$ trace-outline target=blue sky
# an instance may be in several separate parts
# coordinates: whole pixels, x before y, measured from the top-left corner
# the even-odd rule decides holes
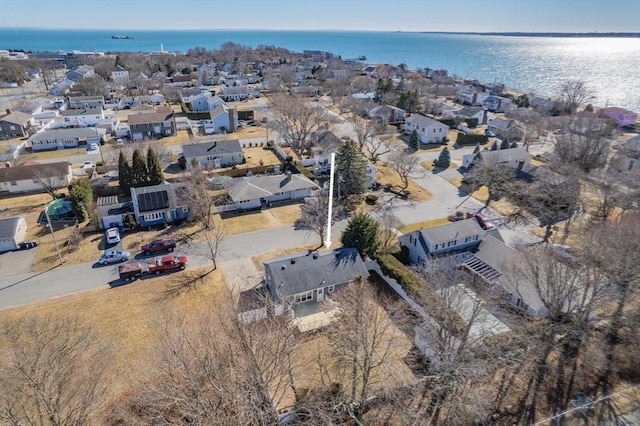
[[[0,0],[0,27],[77,28],[141,30],[186,29],[309,29],[404,31],[462,31],[603,32],[640,32],[640,0],[243,0],[239,1],[229,0]]]

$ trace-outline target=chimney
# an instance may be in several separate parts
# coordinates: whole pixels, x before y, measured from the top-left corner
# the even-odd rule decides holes
[[[8,108],[5,110],[7,115],[10,114],[11,114],[11,110]]]
[[[291,178],[292,174],[290,170],[287,170],[286,173],[286,177],[287,181],[291,181]]]

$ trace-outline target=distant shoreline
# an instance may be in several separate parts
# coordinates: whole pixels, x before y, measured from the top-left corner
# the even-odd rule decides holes
[[[431,31],[423,31],[419,33],[430,34],[453,34],[468,35],[491,36],[522,37],[544,37],[567,38],[640,38],[640,33],[614,32],[594,32],[590,33],[574,32],[453,32]]]

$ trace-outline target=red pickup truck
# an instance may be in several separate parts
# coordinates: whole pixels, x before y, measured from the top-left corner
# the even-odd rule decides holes
[[[176,270],[184,270],[188,262],[187,256],[180,256],[167,255],[154,259],[153,261],[148,263],[138,262],[129,262],[119,267],[119,278],[127,281],[134,280],[146,273],[159,275],[160,273]]]
[[[148,255],[153,253],[166,252],[171,252],[175,249],[176,245],[175,240],[167,240],[159,239],[151,242],[142,246],[141,250],[144,255]]]

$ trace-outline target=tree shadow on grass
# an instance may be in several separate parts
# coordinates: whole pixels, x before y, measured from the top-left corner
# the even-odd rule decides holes
[[[174,299],[184,294],[197,288],[198,284],[204,283],[205,277],[214,272],[217,269],[213,268],[205,272],[195,271],[189,271],[183,272],[167,286],[157,297],[156,301],[166,301]]]

